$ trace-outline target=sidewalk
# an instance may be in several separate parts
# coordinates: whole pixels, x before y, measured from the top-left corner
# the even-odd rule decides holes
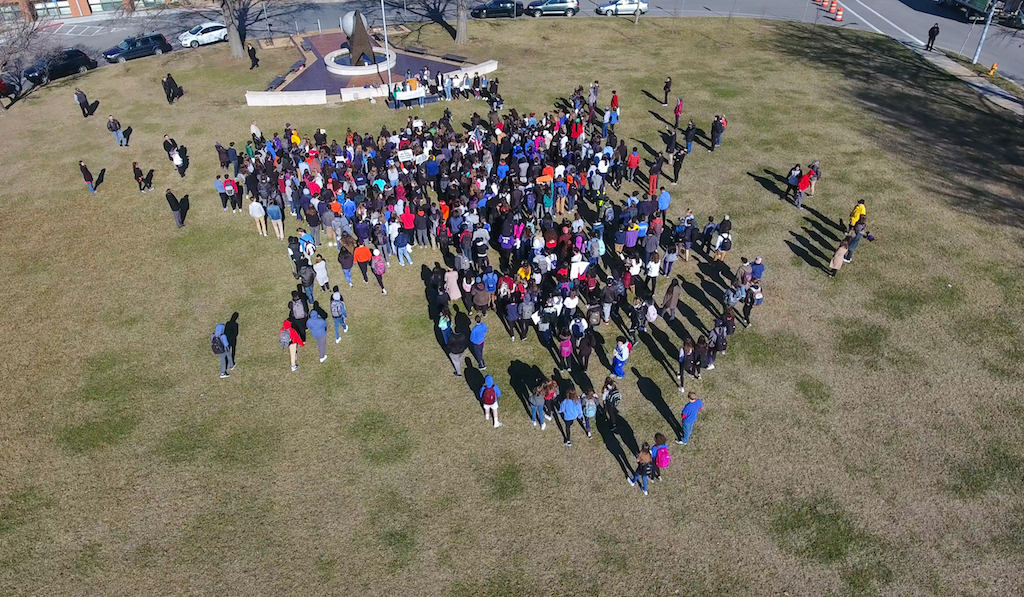
[[[1024,104],[1021,100],[990,82],[986,76],[980,75],[953,60],[941,52],[926,52],[923,48],[911,46],[917,53],[934,66],[961,80],[974,89],[983,97],[998,106],[1012,112],[1018,116],[1024,117]]]

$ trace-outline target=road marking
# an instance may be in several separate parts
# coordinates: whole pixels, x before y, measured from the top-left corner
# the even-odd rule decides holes
[[[885,35],[880,29],[859,15],[851,9],[846,4],[845,8],[853,17],[869,27],[878,34]]]
[[[853,0],[880,18],[888,24],[903,34],[911,40],[922,46],[925,45],[923,41],[910,34],[910,33],[898,26],[887,18],[859,0]]]

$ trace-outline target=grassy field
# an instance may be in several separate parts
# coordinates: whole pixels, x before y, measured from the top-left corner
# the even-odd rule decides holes
[[[172,54],[103,69],[34,93],[0,119],[5,144],[0,145],[0,257],[3,339],[0,457],[0,592],[4,595],[560,595],[1008,595],[1024,593],[1024,471],[1022,371],[1022,154],[1018,124],[893,42],[855,31],[740,20],[525,20],[471,24],[472,44],[458,53],[497,60],[506,106],[541,113],[576,86],[596,79],[622,98],[621,137],[657,148],[669,110],[650,98],[669,74],[701,129],[723,111],[730,121],[721,152],[696,151],[685,163],[672,211],[733,217],[736,244],[729,260],[764,255],[766,304],[703,381],[691,384],[706,403],[690,447],[672,445],[673,465],[646,499],[628,485],[615,457],[671,428],[662,413],[677,413],[683,402],[661,361],[676,355],[680,332],[660,322],[629,364],[623,411],[631,433],[579,441],[566,451],[554,429],[533,430],[509,379],[553,363],[537,343],[515,344],[493,332],[488,343],[489,370],[505,390],[502,429],[490,429],[465,383],[453,381],[446,356],[435,345],[418,266],[437,255],[416,249],[417,267],[391,270],[387,297],[360,283],[346,294],[351,330],[322,366],[307,347],[294,374],[276,340],[292,281],[283,244],[256,236],[249,216],[224,214],[212,188],[216,141],[244,141],[254,118],[268,134],[291,122],[304,132],[323,126],[332,138],[406,120],[370,104],[324,108],[246,108],[243,90],[259,89],[296,59],[292,51],[264,52],[259,72],[228,60],[225,46]],[[841,233],[832,227],[863,197],[877,242],[865,244],[833,281],[821,271]],[[680,263],[691,332],[712,318],[704,303],[718,292],[718,279],[706,265]],[[819,158],[825,175],[804,213],[780,201],[777,174]],[[131,161],[156,170],[155,187],[191,196],[187,229],[176,230],[161,193],[139,195],[131,178]],[[208,334],[238,311],[238,368],[228,381],[218,379]],[[191,169],[179,181],[159,146],[165,132],[190,149]],[[455,49],[442,30],[430,25],[405,41],[443,52]],[[102,124],[109,112],[134,129],[129,149],[118,149]],[[169,69],[188,93],[178,106],[165,105],[158,80]],[[97,118],[82,120],[70,97],[76,85],[100,102]],[[80,158],[106,177],[95,196],[86,193],[75,165]],[[486,109],[481,103],[450,104],[459,120]],[[590,375],[598,384],[604,373],[595,361]]]

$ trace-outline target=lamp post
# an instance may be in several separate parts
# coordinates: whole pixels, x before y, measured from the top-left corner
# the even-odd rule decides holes
[[[385,65],[389,64],[389,52],[390,52],[387,33],[387,27],[384,0],[380,0],[380,4],[381,8],[383,25],[385,50]],[[393,88],[390,67],[387,68],[388,76],[388,92],[391,93]]]

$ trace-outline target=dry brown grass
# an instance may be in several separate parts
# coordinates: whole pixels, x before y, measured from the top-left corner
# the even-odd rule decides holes
[[[417,266],[436,255],[414,250],[417,267],[390,271],[387,298],[360,284],[347,293],[351,330],[322,366],[306,348],[291,375],[276,337],[291,284],[283,246],[255,236],[248,216],[222,214],[212,188],[214,141],[245,140],[250,119],[272,133],[289,120],[303,130],[376,130],[408,116],[365,105],[334,108],[250,109],[241,104],[244,88],[262,89],[272,72],[293,62],[293,53],[264,52],[261,73],[227,61],[225,47],[173,54],[92,73],[35,94],[2,118],[0,247],[2,267],[4,416],[0,429],[0,593],[13,595],[280,594],[543,595],[732,595],[864,593],[1009,595],[1020,591],[1022,473],[1020,374],[1021,235],[1016,223],[1020,148],[978,98],[873,36],[744,21],[567,20],[473,23],[470,56],[498,59],[506,105],[541,112],[576,85],[596,79],[623,99],[622,136],[660,147],[658,115],[672,114],[645,96],[670,73],[702,129],[721,111],[731,122],[721,153],[697,152],[685,161],[683,184],[673,189],[675,211],[692,206],[700,218],[729,212],[737,226],[733,257],[763,255],[768,263],[767,300],[753,329],[740,332],[716,370],[694,385],[707,404],[691,447],[673,447],[674,465],[646,500],[630,489],[601,438],[564,450],[555,430],[535,431],[511,390],[507,369],[514,359],[550,370],[550,358],[534,343],[512,345],[495,329],[488,344],[489,370],[505,390],[502,430],[488,428],[464,383],[454,383],[432,337]],[[858,197],[867,197],[876,244],[863,244],[856,261],[830,281],[789,246],[830,244],[828,225],[779,201],[755,179],[821,158],[826,177],[809,205],[832,221],[844,217]],[[207,334],[234,311],[240,312],[239,367],[230,381],[218,380]],[[138,195],[129,174],[132,159],[157,170],[155,187],[190,195],[193,207],[186,231],[175,230],[161,193]],[[623,410],[638,443],[670,428],[628,376]],[[630,364],[656,384],[674,413],[683,405],[664,369],[642,347]],[[184,182],[173,176],[159,145],[165,131],[190,148],[193,166]],[[922,100],[928,88],[933,125],[911,129],[890,117],[893,104],[910,113]],[[879,53],[878,87],[840,61],[867,47]],[[913,144],[966,125],[982,143],[951,149]],[[109,112],[134,129],[131,149],[116,149],[101,120]],[[179,106],[164,105],[158,77],[169,69],[189,92]],[[82,121],[69,97],[76,84],[100,101],[99,118]],[[74,163],[82,158],[107,178],[95,197],[86,194]],[[715,284],[691,263],[677,269],[699,292]],[[416,44],[451,51],[439,31],[426,28]],[[483,104],[451,104],[460,120]],[[984,177],[984,156],[1008,155]],[[707,323],[708,310],[685,294],[688,305]],[[797,60],[796,40],[814,60]],[[679,345],[670,329],[662,344]]]

